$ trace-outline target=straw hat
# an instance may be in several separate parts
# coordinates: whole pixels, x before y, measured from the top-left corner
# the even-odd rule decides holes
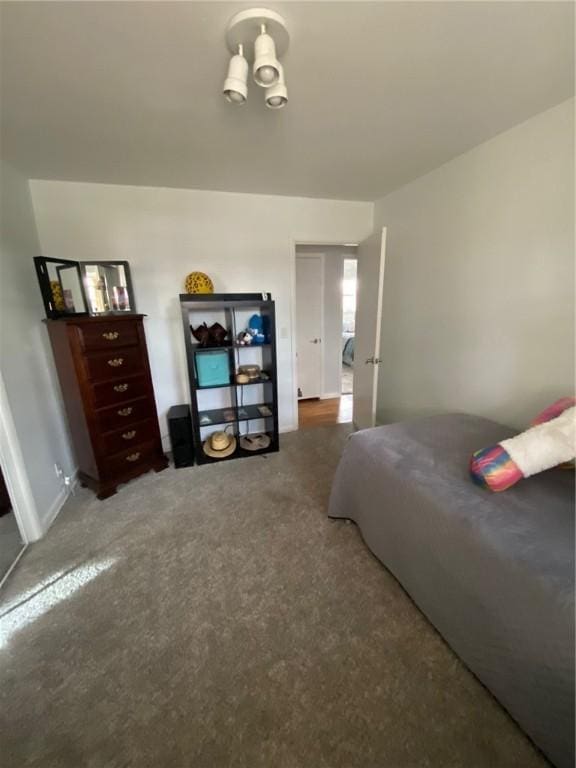
[[[224,458],[230,456],[236,449],[237,443],[235,437],[223,431],[218,431],[211,434],[207,440],[203,443],[203,449],[206,455],[215,458]]]
[[[262,450],[269,447],[271,440],[267,434],[261,433],[249,435],[240,437],[240,447],[249,451],[255,451]]]

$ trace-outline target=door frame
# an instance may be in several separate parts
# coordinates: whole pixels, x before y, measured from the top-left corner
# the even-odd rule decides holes
[[[14,513],[23,542],[23,547],[15,562],[3,578],[6,577],[28,545],[41,537],[43,532],[40,525],[35,502],[33,497],[12,414],[3,378],[0,371],[0,463],[5,481],[12,504]]]
[[[312,246],[320,248],[327,246],[348,246],[357,247],[358,243],[355,238],[332,240],[328,239],[316,240],[310,240],[306,238],[296,238],[292,237],[289,242],[290,264],[290,311],[291,331],[290,335],[291,345],[292,376],[293,380],[292,405],[293,413],[291,431],[298,430],[299,426],[298,411],[297,357],[296,318],[296,254],[298,246]],[[325,373],[322,369],[322,385]],[[322,312],[322,323],[324,323],[324,312]]]
[[[321,253],[313,254],[299,254],[297,251],[298,243],[295,256],[295,271],[294,275],[295,279],[295,308],[297,311],[296,263],[297,265],[297,259],[320,259],[321,272],[320,289],[319,293],[320,297],[320,332],[321,336],[320,349],[320,389],[319,398],[323,399],[325,391],[325,377],[324,373],[325,361],[324,341],[325,327],[325,254]],[[294,318],[294,336],[296,345],[294,358],[295,362],[296,393],[298,401],[297,360],[297,355],[298,351],[297,344],[297,318],[295,311]]]

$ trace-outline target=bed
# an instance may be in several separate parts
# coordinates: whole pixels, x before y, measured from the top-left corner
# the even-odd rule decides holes
[[[518,723],[558,768],[574,768],[574,473],[557,468],[529,479],[498,495],[473,485],[468,474],[468,460],[473,451],[514,435],[516,431],[476,416],[451,414],[361,431],[349,436],[333,485],[328,516],[351,519],[357,524],[368,547],[396,577],[422,611],[471,670],[489,688]]]

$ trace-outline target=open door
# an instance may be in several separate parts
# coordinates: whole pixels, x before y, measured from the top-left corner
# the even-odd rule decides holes
[[[359,244],[357,254],[357,303],[355,325],[353,414],[354,425],[358,430],[375,426],[378,378],[382,306],[386,237],[385,227]]]

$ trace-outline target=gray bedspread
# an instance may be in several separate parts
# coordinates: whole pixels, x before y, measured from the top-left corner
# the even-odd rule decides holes
[[[329,516],[356,521],[368,546],[394,575],[458,655],[499,700],[519,724],[558,768],[574,768],[574,473],[560,468],[535,476],[498,495],[474,485],[468,476],[468,460],[473,451],[514,435],[514,431],[488,420],[466,415],[446,415],[362,431],[349,436],[332,488]]]

